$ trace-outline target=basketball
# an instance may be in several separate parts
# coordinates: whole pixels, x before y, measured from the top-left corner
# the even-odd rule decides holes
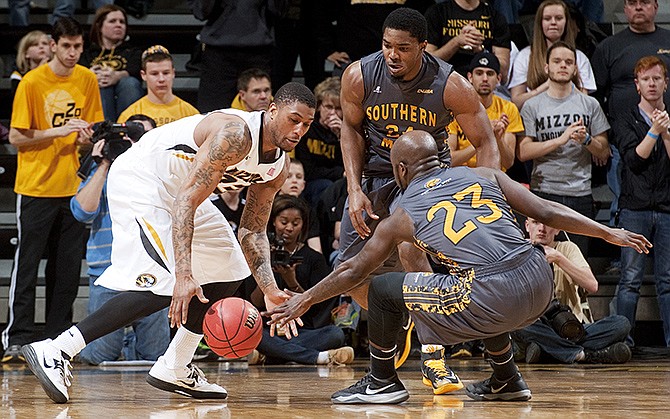
[[[212,351],[222,357],[231,359],[243,357],[251,353],[261,341],[262,335],[262,320],[259,312],[252,304],[242,298],[230,297],[215,302],[208,310],[203,321],[203,330],[205,341]]]

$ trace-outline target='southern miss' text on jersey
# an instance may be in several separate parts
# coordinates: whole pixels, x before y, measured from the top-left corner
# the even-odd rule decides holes
[[[417,129],[426,131],[434,137],[438,146],[441,161],[449,163],[449,149],[447,143],[447,127],[453,118],[451,110],[445,108],[443,98],[444,91],[448,78],[452,71],[451,65],[426,53],[422,56],[422,67],[418,75],[411,80],[405,81],[392,77],[389,72],[382,51],[361,58],[361,66],[364,84],[364,92],[363,109],[365,116],[363,125],[370,144],[368,160],[364,169],[364,175],[370,177],[393,177],[390,161],[390,150],[395,140],[405,132]]]

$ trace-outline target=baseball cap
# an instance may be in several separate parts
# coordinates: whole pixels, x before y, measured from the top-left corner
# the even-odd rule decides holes
[[[482,67],[492,69],[497,73],[500,73],[500,63],[497,57],[492,53],[487,51],[483,51],[475,55],[471,61],[468,68],[470,72],[478,67]]]

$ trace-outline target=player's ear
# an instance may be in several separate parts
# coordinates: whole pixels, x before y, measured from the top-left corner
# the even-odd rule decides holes
[[[407,165],[403,162],[399,162],[398,165],[398,171],[399,177],[403,182],[406,180],[407,172]]]
[[[271,119],[273,119],[275,118],[278,111],[278,108],[275,102],[271,102],[268,108],[267,114],[268,113]]]

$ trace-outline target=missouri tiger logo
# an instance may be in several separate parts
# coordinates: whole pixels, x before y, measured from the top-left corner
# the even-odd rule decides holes
[[[149,288],[155,285],[157,281],[156,277],[151,274],[146,273],[139,275],[136,279],[136,286],[142,288]]]

